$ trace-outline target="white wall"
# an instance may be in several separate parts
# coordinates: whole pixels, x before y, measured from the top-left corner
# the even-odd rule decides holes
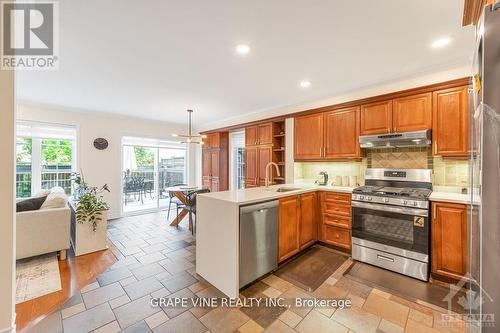
[[[15,318],[14,302],[15,264],[15,255],[14,251],[15,247],[15,213],[14,204],[15,190],[14,183],[15,139],[14,72],[10,71],[0,70],[0,156],[2,157],[0,161],[0,280],[0,332],[14,332]]]
[[[325,106],[332,105],[355,100],[384,94],[398,91],[427,85],[470,76],[471,72],[469,66],[467,66],[420,76],[417,76],[403,80],[390,82],[382,82],[379,84],[340,94],[327,98],[291,105],[273,108],[257,111],[243,115],[208,123],[196,129],[200,131],[206,131],[244,123],[292,113]]]
[[[102,113],[90,112],[83,112],[76,110],[43,107],[20,103],[17,107],[17,119],[71,125],[76,126],[78,131],[78,142],[77,151],[78,166],[83,172],[87,182],[96,186],[100,186],[107,182],[112,193],[106,194],[106,199],[110,206],[110,218],[120,217],[121,211],[122,152],[121,147],[122,136],[131,136],[172,140],[171,133],[182,133],[186,132],[186,126],[155,121],[151,121]],[[195,154],[188,148],[188,181],[192,183],[196,180],[195,169]],[[105,150],[101,151],[94,148],[93,144],[94,138],[102,137],[108,139],[109,147]]]

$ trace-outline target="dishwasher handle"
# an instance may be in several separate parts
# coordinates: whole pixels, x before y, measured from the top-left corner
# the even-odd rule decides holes
[[[240,214],[243,214],[255,212],[265,212],[270,209],[275,208],[279,206],[279,201],[277,200],[273,200],[275,201],[270,201],[261,203],[253,204],[245,206],[240,207]]]

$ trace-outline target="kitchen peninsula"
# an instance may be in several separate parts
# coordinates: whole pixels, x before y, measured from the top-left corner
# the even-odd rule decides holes
[[[280,213],[280,223],[286,221],[288,226],[296,226],[296,240],[297,248],[294,252],[288,251],[291,255],[310,245],[323,236],[319,222],[320,218],[315,218],[316,205],[320,205],[316,193],[320,190],[320,196],[327,194],[337,197],[348,198],[350,206],[350,194],[354,188],[349,187],[300,185],[289,184],[276,186],[255,188],[211,193],[200,195],[197,199],[196,241],[197,245],[196,258],[196,272],[229,297],[234,298],[239,297],[240,281],[240,207],[246,207],[250,205],[268,202],[281,199],[280,205],[283,209]],[[309,206],[312,210],[304,215],[303,222],[309,223],[306,229],[310,231],[309,240],[303,242],[299,241],[299,231],[300,219],[293,214],[293,220],[288,222],[283,214],[290,208],[297,210],[296,206],[303,206],[306,211]],[[349,235],[348,241],[350,245],[350,230],[346,229],[344,233]],[[279,243],[281,249],[285,239],[281,239]],[[287,203],[291,201],[292,207]],[[290,234],[286,238],[290,240]],[[293,201],[284,200],[289,198]]]

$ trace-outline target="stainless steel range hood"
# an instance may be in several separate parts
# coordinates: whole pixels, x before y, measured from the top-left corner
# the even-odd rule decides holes
[[[420,131],[406,132],[386,134],[374,135],[370,135],[360,136],[359,139],[360,147],[368,149],[374,149],[410,147],[423,147],[431,145],[431,130],[422,130]]]

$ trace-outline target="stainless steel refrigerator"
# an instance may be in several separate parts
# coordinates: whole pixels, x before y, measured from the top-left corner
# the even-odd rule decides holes
[[[475,315],[477,327],[475,331],[487,332],[500,332],[500,8],[498,1],[495,5],[490,5],[486,7],[483,18],[478,28],[477,46],[473,69],[473,112],[471,116],[471,136],[470,145],[471,151],[470,168],[471,206],[469,222],[469,270],[472,282],[470,288],[482,297],[479,301],[472,296],[469,300],[470,314]]]

